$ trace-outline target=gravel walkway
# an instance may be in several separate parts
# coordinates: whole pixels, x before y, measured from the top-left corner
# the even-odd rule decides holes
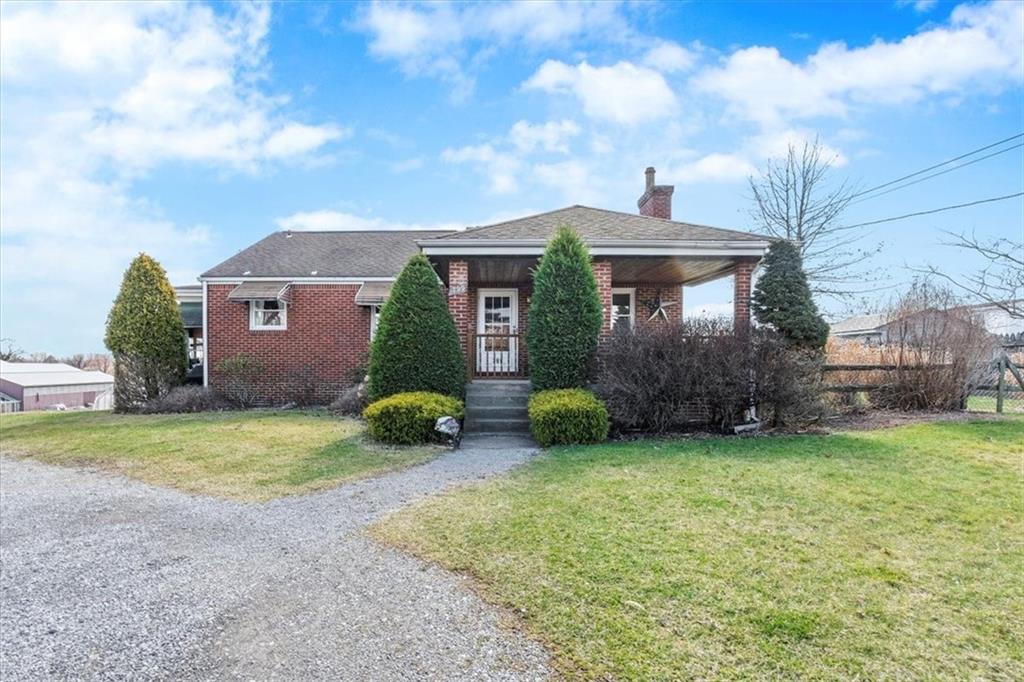
[[[53,467],[23,460],[0,459],[0,676],[4,681],[50,679],[303,679],[384,680],[437,679],[530,680],[549,677],[548,657],[540,646],[501,624],[501,615],[481,602],[458,577],[366,539],[361,530],[379,516],[446,487],[502,473],[528,459],[534,451],[524,442],[467,441],[462,449],[421,466],[321,493],[255,505],[191,496],[102,473]]]

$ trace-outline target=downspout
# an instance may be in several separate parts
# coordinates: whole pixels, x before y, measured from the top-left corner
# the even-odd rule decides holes
[[[209,382],[209,367],[210,351],[208,329],[208,314],[207,310],[208,302],[207,281],[202,280],[202,323],[203,345],[203,386],[208,388]]]

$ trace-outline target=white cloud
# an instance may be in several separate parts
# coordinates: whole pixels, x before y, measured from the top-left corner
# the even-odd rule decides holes
[[[584,112],[592,118],[628,125],[664,118],[675,112],[677,102],[674,94],[662,75],[655,70],[624,61],[610,66],[595,67],[584,61],[575,66],[554,60],[548,60],[522,85],[525,90],[539,90],[551,93],[568,93],[573,95],[581,102]]]
[[[796,149],[800,149],[806,144],[814,144],[816,140],[820,147],[822,159],[827,161],[835,167],[840,168],[847,165],[849,161],[848,157],[839,149],[828,144],[814,133],[807,130],[788,129],[781,131],[773,131],[754,136],[747,141],[747,146],[756,158],[781,158],[785,156],[791,146]]]
[[[451,85],[453,99],[463,100],[473,89],[475,81],[471,70],[498,46],[521,45],[529,49],[568,43],[579,36],[606,33],[620,38],[630,33],[621,15],[619,2],[574,2],[559,0],[524,2],[509,1],[474,4],[423,3],[419,4],[399,4],[374,1],[360,9],[354,28],[370,35],[369,52],[378,58],[397,62],[402,72],[409,76],[433,76]]]
[[[591,204],[600,202],[600,194],[596,179],[591,172],[589,165],[584,160],[574,159],[548,164],[537,164],[532,169],[536,180],[542,184],[559,190],[567,202],[585,204]]]
[[[289,157],[306,154],[319,148],[328,142],[346,138],[351,136],[351,130],[340,128],[334,125],[322,125],[314,126],[297,123],[290,123],[273,133],[266,141],[264,145],[264,152],[269,157]]]
[[[392,172],[401,173],[410,172],[422,168],[425,160],[421,157],[410,157],[412,158],[405,159],[392,163],[391,168]]]
[[[379,230],[395,230],[460,229],[456,224],[446,223],[427,225],[386,220],[378,217],[366,217],[344,212],[329,210],[317,210],[319,211],[299,212],[277,219],[276,223],[281,229],[297,231],[356,231]]]
[[[204,5],[177,3],[62,3],[58,4],[4,4],[0,9],[0,59],[3,63],[3,152],[0,158],[0,235],[4,305],[0,307],[4,333],[31,347],[45,338],[51,352],[99,350],[106,311],[130,259],[143,249],[158,258],[176,281],[189,281],[210,258],[211,233],[203,225],[178,225],[164,216],[159,207],[133,194],[133,182],[167,162],[188,163],[253,172],[276,159],[302,160],[348,132],[335,124],[316,125],[294,120],[286,114],[287,97],[269,97],[259,87],[264,75],[268,6],[243,4],[219,13]]]
[[[514,192],[518,190],[518,184],[517,175],[522,166],[521,160],[515,155],[498,151],[489,143],[478,145],[471,145],[458,148],[451,148],[443,150],[441,160],[448,163],[461,164],[469,163],[483,170],[488,178],[490,192],[496,194],[505,194]]]
[[[573,120],[565,119],[558,121],[549,121],[543,124],[532,124],[522,119],[513,125],[509,134],[510,141],[521,152],[528,153],[539,149],[546,152],[569,153],[569,140],[581,132],[580,128]]]
[[[896,42],[878,40],[865,47],[851,48],[842,43],[827,43],[800,64],[784,58],[776,48],[756,46],[735,51],[720,66],[703,71],[692,82],[698,91],[723,97],[733,114],[770,126],[785,125],[787,120],[846,115],[853,106],[875,104],[890,105],[917,101],[929,95],[959,95],[970,89],[1003,87],[1008,83],[1020,83],[1024,72],[1024,4],[995,2],[987,5],[961,5],[953,11],[948,25],[930,28]]]
[[[644,64],[661,72],[672,73],[686,71],[692,68],[696,62],[697,57],[696,53],[676,43],[669,41],[663,41],[647,51],[643,59]]]
[[[937,3],[937,0],[896,0],[897,7],[901,7],[912,6],[915,11],[919,13],[926,13],[935,7]]]
[[[708,181],[717,182],[728,182],[742,180],[756,172],[755,166],[744,156],[736,154],[716,153],[710,153],[696,160],[675,168],[667,169],[666,175],[684,184]]]

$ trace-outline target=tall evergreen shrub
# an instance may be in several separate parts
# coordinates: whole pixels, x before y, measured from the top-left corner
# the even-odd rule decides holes
[[[125,273],[120,290],[108,317],[104,343],[114,356],[115,368],[114,409],[122,412],[136,410],[144,403],[157,398],[184,382],[188,363],[184,328],[174,291],[161,264],[143,252],[135,258]]]
[[[424,391],[462,398],[465,388],[465,363],[456,327],[448,309],[442,285],[425,255],[417,254],[410,259],[393,285],[391,292],[381,311],[376,335],[371,348],[369,368],[369,396],[372,401],[398,393]]]
[[[536,390],[585,387],[602,323],[601,302],[587,247],[570,227],[561,227],[547,246],[534,275],[534,284],[528,315],[527,344],[531,380]]]
[[[823,349],[828,336],[829,327],[819,313],[812,296],[802,264],[802,259],[797,248],[792,242],[780,240],[773,243],[763,262],[763,272],[757,282],[751,303],[751,307],[758,322],[772,327],[784,336],[791,344],[811,349]]]

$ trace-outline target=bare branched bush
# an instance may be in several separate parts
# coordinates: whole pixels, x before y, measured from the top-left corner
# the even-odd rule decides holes
[[[251,407],[261,402],[261,394],[260,382],[265,370],[264,365],[252,356],[241,353],[218,362],[215,369],[220,376],[221,393],[239,407]]]
[[[602,352],[597,389],[618,429],[662,433],[697,423],[727,428],[741,421],[752,401],[775,425],[803,419],[820,412],[820,354],[794,349],[775,333],[761,330],[742,336],[733,335],[731,324],[724,320],[702,319],[675,324],[649,325],[616,333]]]
[[[944,410],[963,409],[973,387],[979,385],[987,373],[997,347],[996,340],[970,310],[963,307],[950,290],[924,280],[914,284],[908,292],[893,303],[887,315],[886,342],[881,351],[883,364],[893,365],[881,386],[872,393],[872,403],[881,407],[904,410]]]
[[[159,397],[143,404],[139,411],[144,414],[177,413],[190,413],[225,410],[231,408],[232,404],[224,397],[206,387],[185,385],[173,388]]]

